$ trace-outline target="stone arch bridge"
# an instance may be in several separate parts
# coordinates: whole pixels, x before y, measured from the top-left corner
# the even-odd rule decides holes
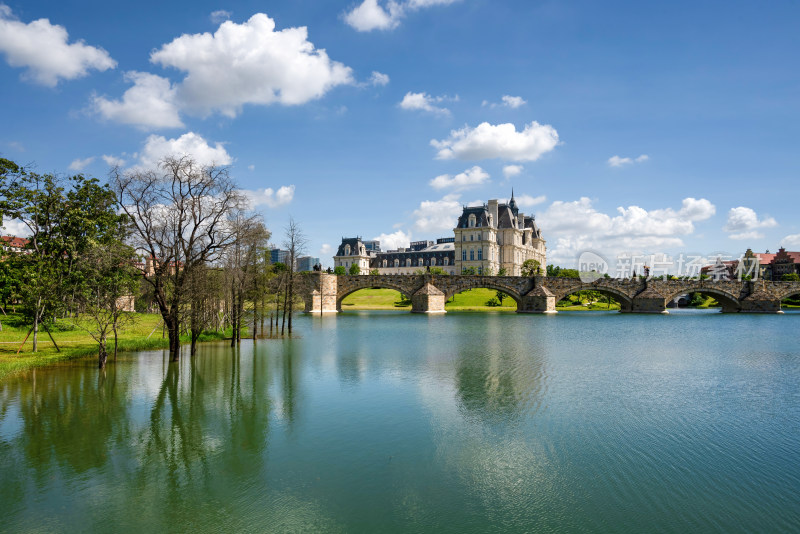
[[[800,293],[800,282],[683,280],[653,280],[600,278],[590,283],[570,278],[460,275],[452,276],[430,275],[337,275],[308,271],[298,276],[294,291],[304,299],[306,313],[335,313],[341,310],[341,302],[348,295],[361,289],[374,288],[394,289],[411,299],[413,313],[445,313],[445,302],[455,294],[472,288],[487,288],[504,292],[516,302],[518,313],[556,313],[555,303],[576,291],[590,290],[611,296],[620,303],[622,312],[639,313],[667,313],[667,304],[677,296],[697,292],[712,296],[722,305],[722,312],[781,313],[781,300]]]

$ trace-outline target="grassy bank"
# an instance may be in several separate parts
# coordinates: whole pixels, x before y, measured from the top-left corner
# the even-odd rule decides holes
[[[410,310],[411,302],[402,300],[400,292],[389,289],[365,289],[356,292],[345,298],[342,303],[342,310]],[[516,302],[510,297],[506,297],[500,306],[488,306],[487,302],[497,298],[497,292],[490,289],[478,288],[459,293],[446,302],[446,311],[516,311]],[[571,298],[570,305],[558,306],[558,310],[571,311],[586,311],[619,310],[619,305],[612,301],[610,309],[605,301],[584,305],[577,297]]]
[[[97,357],[98,345],[87,332],[64,321],[51,330],[53,338],[61,351],[58,351],[45,330],[40,330],[38,342],[38,352],[32,353],[32,335],[22,344],[31,326],[23,324],[18,315],[0,316],[3,327],[0,333],[0,379],[13,373],[72,359],[92,356]],[[119,351],[132,351],[165,348],[169,346],[166,336],[162,337],[161,318],[159,314],[136,314],[133,322],[125,325],[119,334]],[[211,333],[204,333],[200,340],[205,341],[222,338],[223,334]],[[109,354],[113,351],[113,338],[108,341]]]

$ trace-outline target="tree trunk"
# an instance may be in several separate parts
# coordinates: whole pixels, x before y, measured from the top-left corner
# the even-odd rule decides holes
[[[230,307],[232,328],[231,347],[235,347],[237,335],[237,317],[238,307],[236,303],[236,292],[234,283],[232,283],[231,292],[231,309]]]
[[[37,353],[38,343],[39,316],[38,311],[34,313],[33,337],[32,342],[33,346],[32,347],[32,352]]]
[[[104,369],[106,365],[107,358],[108,356],[106,348],[106,339],[103,334],[99,342],[99,369]]]
[[[180,325],[177,317],[172,315],[165,318],[165,324],[169,341],[169,353],[172,361],[178,361],[180,356]]]
[[[113,354],[114,358],[115,363],[117,359],[118,347],[118,334],[116,322],[114,322],[112,326],[114,337],[114,352]]]
[[[288,293],[288,302],[289,306],[288,317],[288,330],[289,336],[291,336],[292,330],[292,319],[294,302],[293,301],[293,274],[290,270]]]
[[[199,329],[192,329],[191,334],[191,347],[190,354],[192,357],[195,356],[197,349],[197,341],[199,337],[200,333]]]

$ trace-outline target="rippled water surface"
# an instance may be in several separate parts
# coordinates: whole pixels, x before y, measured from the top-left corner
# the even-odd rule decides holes
[[[562,313],[555,317],[506,314],[458,314],[430,317],[401,313],[363,312],[327,318],[298,317],[298,339],[246,341],[235,351],[223,344],[203,345],[198,356],[171,365],[160,351],[128,355],[102,373],[84,360],[0,382],[0,531],[15,532],[394,532],[788,532],[800,529],[800,315],[773,316],[676,313],[666,317],[592,313]]]

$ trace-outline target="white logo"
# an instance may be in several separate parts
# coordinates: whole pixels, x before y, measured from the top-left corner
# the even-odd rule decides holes
[[[590,251],[584,251],[579,255],[577,264],[581,281],[585,283],[591,283],[600,278],[604,277],[609,271],[608,261],[601,254]]]

